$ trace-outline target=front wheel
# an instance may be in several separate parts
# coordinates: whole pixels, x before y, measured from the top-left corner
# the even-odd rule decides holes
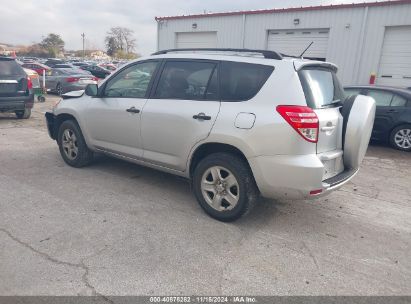
[[[255,204],[258,196],[258,190],[250,169],[245,161],[239,157],[233,154],[223,153],[214,153],[201,160],[195,169],[193,177],[193,187],[194,193],[200,205],[209,216],[221,221],[228,222],[236,220],[249,212]]]
[[[88,165],[92,161],[93,157],[93,153],[87,146],[78,124],[72,120],[66,120],[61,124],[59,129],[57,141],[59,146],[60,153],[65,162],[70,166],[79,168]]]
[[[390,145],[396,149],[404,151],[411,151],[411,125],[409,124],[405,124],[407,125],[402,125],[395,128],[391,133],[390,138]]]

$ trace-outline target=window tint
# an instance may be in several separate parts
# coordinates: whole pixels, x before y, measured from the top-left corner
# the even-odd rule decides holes
[[[20,66],[15,60],[1,60],[0,58],[0,75],[4,76],[19,75],[23,75],[25,74],[23,69]]]
[[[390,106],[391,100],[393,96],[393,94],[388,92],[376,90],[369,90],[368,95],[369,96],[374,98],[376,102],[376,106]]]
[[[339,102],[343,100],[345,96],[344,91],[334,71],[328,69],[320,68],[308,68],[300,71],[299,74],[300,78],[306,98],[308,106],[315,109],[326,107]]]
[[[391,102],[391,106],[398,107],[402,107],[406,106],[407,100],[401,96],[397,95],[394,95],[392,100]]]
[[[158,62],[151,61],[149,62],[139,63],[127,68],[119,73],[111,80],[110,80],[105,89],[105,96],[110,97],[120,97],[139,98],[143,98],[146,96],[146,92],[153,74],[157,66]]]
[[[154,97],[164,99],[175,99],[198,100],[202,100],[206,99],[207,88],[210,82],[212,74],[215,71],[216,63],[193,61],[185,61],[177,62],[171,61],[173,62],[167,62],[165,66],[158,84]]]
[[[245,63],[231,62],[223,62],[221,66],[221,99],[224,101],[243,101],[248,100],[255,96],[264,84],[274,69],[274,67],[270,66]]]

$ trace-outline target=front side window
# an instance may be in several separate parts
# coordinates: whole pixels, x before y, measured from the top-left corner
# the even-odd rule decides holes
[[[222,101],[243,101],[248,100],[255,96],[259,91],[273,71],[275,67],[265,65],[235,62],[223,62],[221,70],[221,97]]]
[[[150,62],[139,63],[129,67],[118,73],[114,78],[110,80],[105,88],[104,92],[104,96],[109,97],[117,97],[140,98],[145,98],[149,84],[156,69],[158,62],[156,61],[148,61]]]
[[[368,92],[368,96],[373,97],[376,102],[376,106],[390,106],[391,101],[393,97],[393,94],[388,92],[376,90],[371,90]]]
[[[172,61],[166,63],[153,98],[166,99],[202,100],[215,98],[217,88],[210,86],[213,82],[214,77],[212,77],[217,65],[216,63],[195,61]]]

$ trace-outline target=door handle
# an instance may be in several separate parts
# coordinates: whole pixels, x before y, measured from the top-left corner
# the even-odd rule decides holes
[[[140,113],[140,110],[135,108],[133,105],[132,107],[131,107],[125,110],[128,112],[131,113]]]
[[[200,113],[198,114],[193,116],[193,119],[204,120],[211,120],[211,116],[204,115],[206,114],[204,113]]]
[[[326,127],[321,127],[321,131],[325,131],[323,132],[328,131],[334,130],[336,126],[324,126]]]
[[[398,110],[392,109],[388,110],[387,109],[387,113],[398,113]]]

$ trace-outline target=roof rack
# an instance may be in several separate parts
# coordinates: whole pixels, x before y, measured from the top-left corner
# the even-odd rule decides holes
[[[245,49],[227,48],[181,48],[179,49],[172,49],[162,50],[154,53],[151,55],[159,55],[166,54],[172,52],[198,51],[209,51],[226,52],[247,53],[259,53],[263,55],[265,59],[271,59],[282,60],[282,55],[279,53],[274,51],[264,50]]]

